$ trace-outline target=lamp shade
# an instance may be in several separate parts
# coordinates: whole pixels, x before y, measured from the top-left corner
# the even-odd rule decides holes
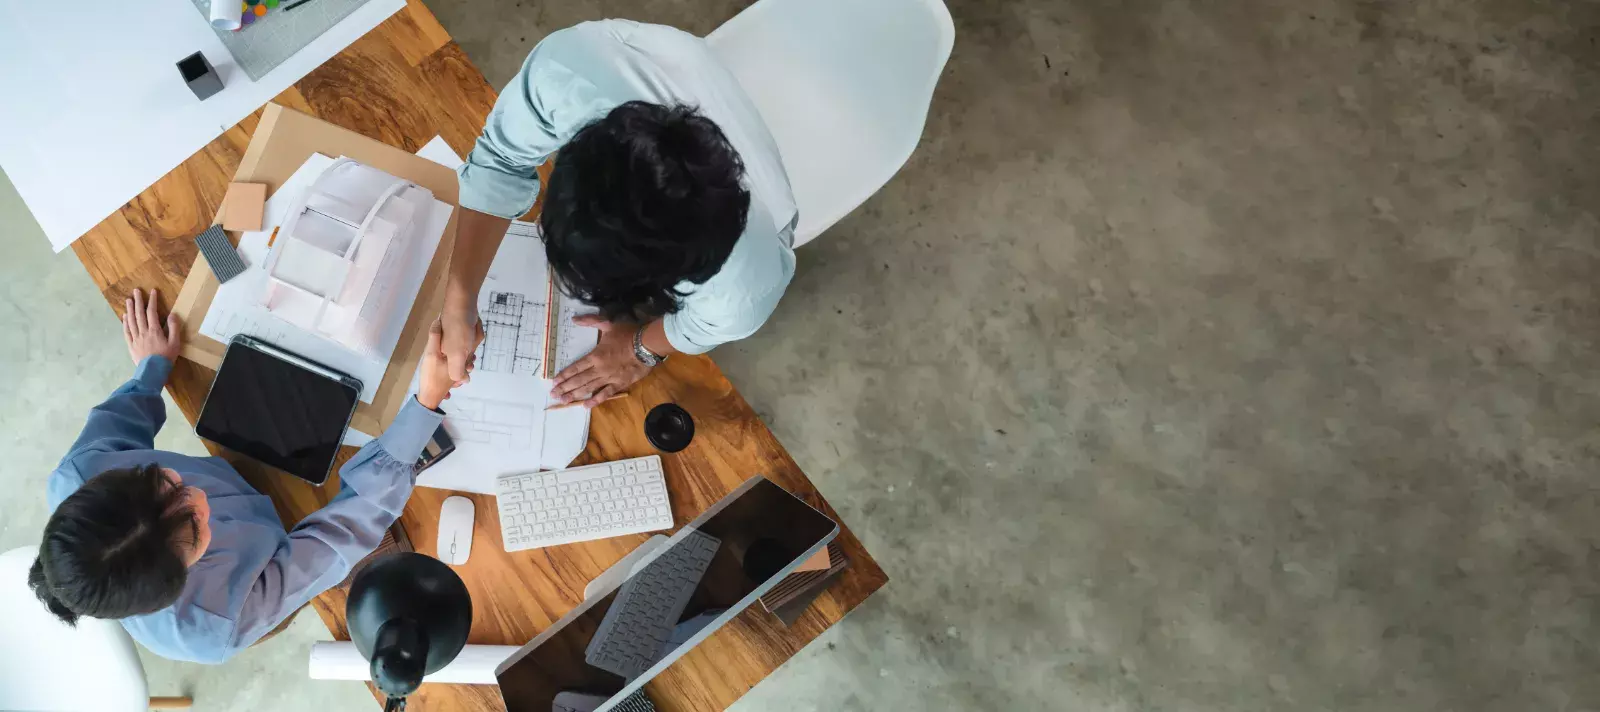
[[[359,652],[369,661],[372,679],[380,692],[390,698],[388,709],[403,709],[404,698],[416,690],[425,675],[441,670],[459,654],[466,642],[472,619],[471,598],[462,580],[447,565],[431,557],[409,552],[389,555],[373,561],[356,575],[347,600],[346,615],[350,635]]]

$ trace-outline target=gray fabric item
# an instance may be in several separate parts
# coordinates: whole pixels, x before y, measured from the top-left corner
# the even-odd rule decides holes
[[[221,283],[225,283],[242,273],[247,266],[239,255],[220,225],[213,225],[194,239],[210,268]]]

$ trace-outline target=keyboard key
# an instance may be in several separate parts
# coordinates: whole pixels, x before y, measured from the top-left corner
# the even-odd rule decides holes
[[[501,503],[519,503],[525,500],[522,492],[514,492],[508,494],[500,495],[499,499]]]

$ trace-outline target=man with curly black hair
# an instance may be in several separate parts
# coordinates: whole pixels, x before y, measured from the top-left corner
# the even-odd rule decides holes
[[[581,321],[602,331],[597,349],[557,374],[552,396],[563,402],[582,401],[590,407],[625,389],[671,353],[700,353],[753,334],[773,311],[794,273],[792,237],[797,218],[795,202],[777,147],[754,104],[701,38],[667,27],[613,20],[587,23],[551,34],[533,52],[500,98],[459,174],[461,212],[443,313],[444,349],[452,378],[465,380],[483,333],[478,313],[479,292],[510,221],[531,209],[541,189],[537,168],[557,153],[540,219],[548,261],[561,291],[599,311]]]

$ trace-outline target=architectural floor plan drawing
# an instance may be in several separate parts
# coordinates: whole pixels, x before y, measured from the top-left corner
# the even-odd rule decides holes
[[[542,468],[548,427],[552,421],[561,424],[560,433],[573,433],[577,446],[555,466],[564,466],[581,448],[587,432],[587,412],[580,408],[546,412],[552,382],[541,378],[549,280],[543,247],[534,225],[514,223],[501,244],[479,296],[479,314],[486,336],[478,351],[476,365],[467,384],[455,389],[444,407],[448,414],[443,425],[457,443],[457,451],[419,475],[418,485],[493,494],[494,478],[506,472],[536,471]],[[598,342],[598,330],[571,323],[583,305],[574,300],[557,298],[557,370],[585,356]]]
[[[449,417],[454,427],[450,428],[458,442],[473,443],[509,450],[526,451],[536,447],[535,434],[542,435],[542,429],[535,430],[542,422],[542,411],[525,404],[485,399],[463,399],[458,402],[453,397]]]
[[[485,331],[485,339],[478,351],[477,369],[486,372],[538,376],[543,360],[544,328],[546,305],[542,295],[536,299],[520,292],[490,290],[485,306],[479,310]]]

